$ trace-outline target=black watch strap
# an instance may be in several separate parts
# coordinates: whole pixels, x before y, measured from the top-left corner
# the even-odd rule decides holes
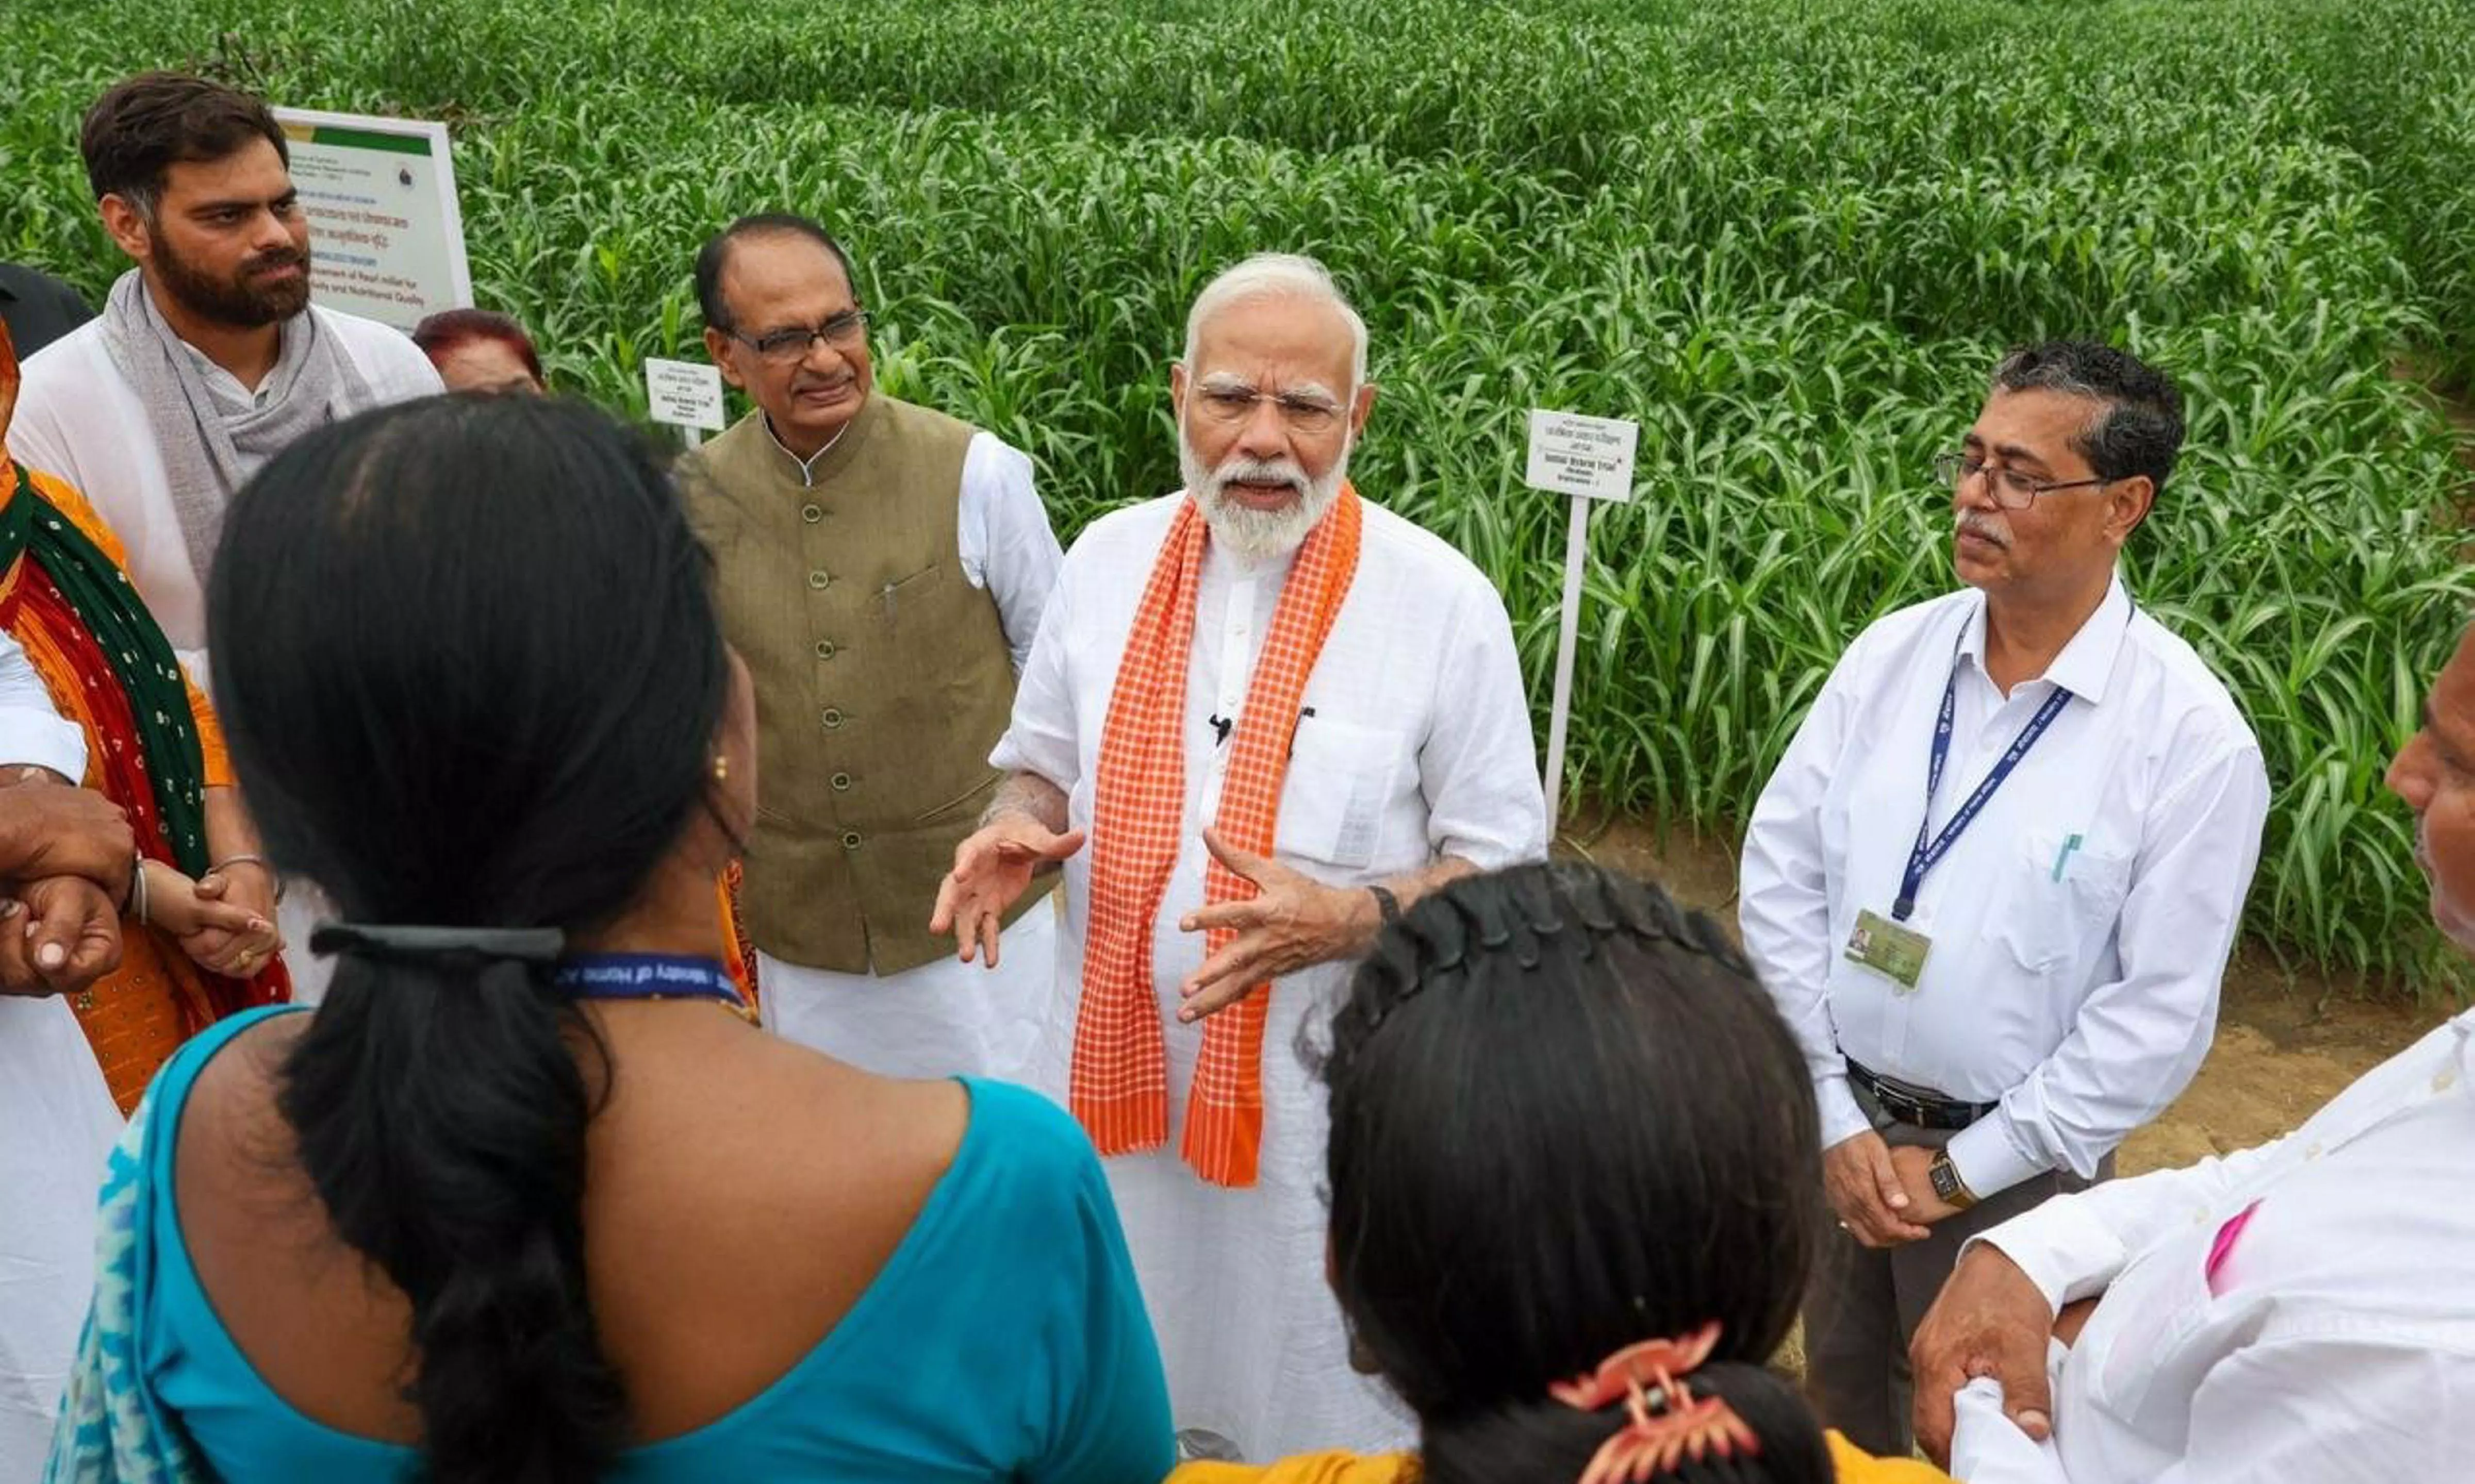
[[[1400,923],[1402,912],[1397,897],[1387,888],[1379,885],[1370,885],[1366,888],[1376,901],[1384,927],[1389,927]]]

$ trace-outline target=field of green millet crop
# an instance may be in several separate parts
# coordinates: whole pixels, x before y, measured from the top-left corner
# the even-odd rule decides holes
[[[707,0],[55,0],[15,13],[0,61],[0,256],[55,270],[97,297],[119,267],[84,194],[74,128],[102,85],[143,65],[207,64],[283,104],[448,119],[453,128],[478,297],[532,326],[562,389],[642,413],[642,357],[700,355],[688,272],[698,240],[738,212],[787,207],[822,217],[857,253],[884,385],[991,427],[1035,454],[1060,532],[1176,482],[1165,380],[1188,299],[1214,270],[1256,248],[1311,251],[1329,263],[1370,318],[1382,401],[1353,468],[1360,490],[1456,541],[1501,584],[1519,630],[1543,733],[1565,513],[1520,484],[1526,409],[1536,404],[1640,421],[1639,502],[1602,513],[1594,531],[1571,766],[1600,802],[1668,822],[1732,828],[1841,647],[1871,617],[1948,586],[1948,505],[1927,466],[1973,416],[1989,364],[2005,344],[2066,333],[2114,338],[2174,371],[2192,401],[2190,451],[2128,562],[2134,593],[2227,677],[2266,745],[2276,796],[2249,926],[2293,961],[2408,984],[2432,958],[2407,814],[2378,785],[2475,592],[2458,532],[2469,480],[2428,388],[2465,386],[2475,355],[2475,17],[2465,0],[1371,0],[1333,8],[1232,0],[890,0],[814,8]]]

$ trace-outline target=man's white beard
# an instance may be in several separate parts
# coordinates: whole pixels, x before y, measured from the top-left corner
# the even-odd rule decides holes
[[[1329,471],[1320,478],[1310,478],[1296,460],[1286,458],[1262,463],[1235,453],[1216,469],[1206,468],[1180,427],[1179,448],[1181,470],[1188,491],[1193,495],[1205,517],[1213,541],[1231,554],[1252,562],[1295,551],[1327,512],[1345,481],[1350,447],[1346,444]],[[1290,483],[1300,496],[1280,509],[1262,510],[1239,503],[1226,494],[1226,485],[1232,481]]]

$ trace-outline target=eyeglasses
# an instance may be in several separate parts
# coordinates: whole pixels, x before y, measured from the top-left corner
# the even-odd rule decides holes
[[[2045,482],[2007,467],[1997,466],[1976,455],[1966,452],[1947,452],[1936,457],[1933,466],[1938,479],[1956,492],[1971,478],[1981,473],[1990,474],[1997,505],[2005,509],[2018,510],[2027,509],[2039,495],[2076,488],[2106,485],[2118,481],[2112,478],[2096,477],[2068,481]]]
[[[1311,435],[1326,432],[1340,419],[1340,407],[1323,400],[1295,394],[1269,394],[1250,387],[1221,386],[1198,390],[1194,397],[1203,418],[1217,425],[1234,426],[1248,420],[1258,403],[1267,401],[1273,403],[1287,426],[1296,433]]]
[[[838,350],[853,348],[863,341],[870,317],[865,310],[853,309],[835,314],[818,327],[781,328],[752,338],[734,328],[724,331],[732,338],[749,347],[765,363],[780,366],[794,364],[806,357],[814,341],[821,339]]]

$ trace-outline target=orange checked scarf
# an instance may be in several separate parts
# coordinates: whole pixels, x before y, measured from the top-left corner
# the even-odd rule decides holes
[[[1167,1141],[1168,1102],[1165,1041],[1154,982],[1154,923],[1180,849],[1184,815],[1187,682],[1208,525],[1191,496],[1179,508],[1141,597],[1112,693],[1097,761],[1085,961],[1069,1083],[1069,1106],[1104,1156],[1159,1147]],[[1363,508],[1346,483],[1337,499],[1303,543],[1283,589],[1238,722],[1215,824],[1229,843],[1259,855],[1272,854],[1282,789],[1305,687],[1355,574],[1360,553]],[[1206,1021],[1180,1155],[1204,1180],[1222,1186],[1250,1187],[1257,1180],[1263,1119],[1261,1060],[1270,986],[1258,984],[1242,999]],[[1213,859],[1207,865],[1207,906],[1250,898],[1258,888]],[[1203,951],[1216,953],[1236,935],[1232,929],[1208,932]]]

